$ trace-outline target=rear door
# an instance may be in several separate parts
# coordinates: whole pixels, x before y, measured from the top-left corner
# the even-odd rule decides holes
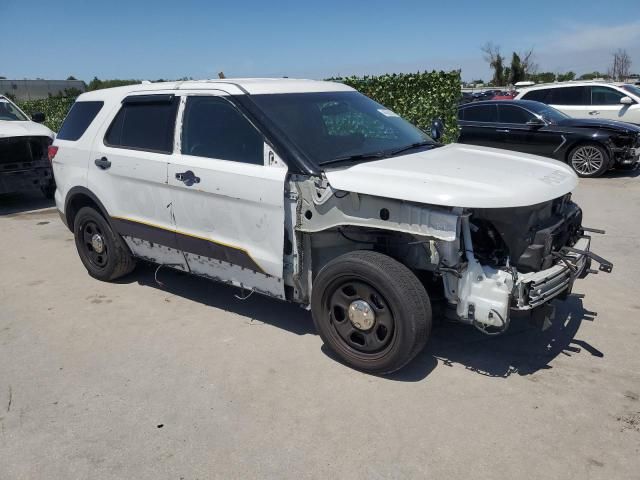
[[[459,110],[459,123],[461,130],[459,142],[469,144],[498,148],[502,148],[501,143],[502,132],[500,132],[497,115],[497,106],[494,104],[471,104],[464,107]]]
[[[224,91],[208,91],[200,94],[192,93],[182,98],[180,114],[181,122],[181,136],[178,141],[179,153],[172,158],[168,168],[168,183],[170,187],[179,241],[191,272],[284,299],[283,269],[284,241],[284,191],[287,169],[261,133]]]
[[[595,115],[591,106],[590,94],[589,87],[585,86],[567,86],[569,87],[550,88],[546,99],[546,103],[574,118],[591,118]]]
[[[118,111],[103,135],[99,134],[95,141],[89,168],[88,187],[100,199],[110,215],[112,223],[118,232],[124,237],[134,254],[158,263],[186,269],[186,262],[177,245],[170,187],[167,183],[168,163],[173,155],[175,127],[179,98],[172,93],[130,95],[117,107]]]

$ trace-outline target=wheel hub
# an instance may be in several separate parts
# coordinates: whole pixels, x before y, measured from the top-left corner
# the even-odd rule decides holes
[[[91,237],[91,244],[94,251],[99,254],[103,253],[104,249],[104,240],[100,234],[96,233]]]
[[[375,322],[375,314],[371,306],[365,300],[355,300],[349,305],[348,312],[348,316],[350,321],[355,328],[365,331],[371,329]]]

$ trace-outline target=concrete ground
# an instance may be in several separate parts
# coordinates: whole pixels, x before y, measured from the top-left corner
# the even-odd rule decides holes
[[[616,263],[612,274],[593,275],[575,285],[576,296],[559,305],[555,325],[545,333],[517,322],[506,335],[490,339],[468,327],[446,324],[435,329],[427,349],[407,368],[387,379],[358,373],[335,361],[315,334],[310,315],[301,308],[254,295],[244,302],[233,297],[237,290],[163,269],[154,281],[154,269],[144,266],[119,283],[101,283],[89,277],[77,256],[72,236],[49,205],[34,196],[0,198],[0,479],[131,479],[286,478],[609,479],[640,479],[640,342],[639,239],[640,179],[629,173],[582,182],[574,197],[585,209],[585,225],[607,229],[607,236],[594,238],[593,250]]]

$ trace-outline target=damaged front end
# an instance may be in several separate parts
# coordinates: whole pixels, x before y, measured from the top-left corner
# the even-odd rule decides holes
[[[592,260],[599,263],[599,271],[610,272],[613,264],[590,252],[591,237],[588,233],[604,233],[603,231],[582,227],[582,212],[568,194],[555,200],[532,206],[500,209],[472,209],[461,217],[461,233],[464,255],[467,262],[466,268],[459,272],[456,314],[460,320],[473,324],[488,334],[491,327],[497,334],[507,329],[511,311],[523,311],[532,312],[556,298],[564,298],[572,291],[574,280],[597,271],[591,269]]]
[[[51,142],[51,138],[44,136],[17,136],[0,138],[0,194],[13,193],[31,189],[40,189],[47,193],[54,188],[54,184],[52,168],[47,156],[47,150]]]

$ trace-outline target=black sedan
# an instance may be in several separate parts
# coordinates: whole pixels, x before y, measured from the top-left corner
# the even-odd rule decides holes
[[[458,114],[460,130],[459,142],[518,151],[549,157],[568,163],[581,177],[597,177],[611,168],[618,167],[630,168],[636,166],[640,159],[640,127],[624,122],[609,120],[573,118],[543,103],[524,100],[476,102],[459,106]]]

